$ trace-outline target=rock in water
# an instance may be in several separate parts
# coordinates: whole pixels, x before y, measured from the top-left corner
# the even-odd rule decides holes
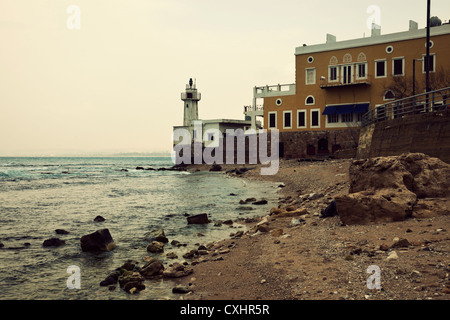
[[[56,247],[60,246],[65,245],[65,241],[58,238],[52,238],[48,239],[43,242],[43,246],[46,247]]]
[[[157,241],[152,241],[147,247],[147,251],[154,253],[159,253],[164,251],[164,243]]]
[[[101,216],[96,216],[94,219],[95,222],[104,222],[106,219]]]
[[[116,246],[110,233],[108,229],[102,229],[90,234],[82,236],[80,240],[81,244],[82,251],[94,252],[103,251],[109,251],[113,250]]]
[[[163,243],[167,243],[168,242],[168,238],[166,237],[163,229],[158,229],[150,232],[145,235],[145,240],[150,241],[158,241]]]
[[[209,221],[208,217],[206,213],[202,213],[204,214],[200,214],[192,216],[187,217],[187,220],[188,224],[205,224],[209,223]]]
[[[164,267],[161,261],[157,259],[153,258],[150,258],[150,259],[142,268],[140,272],[145,278],[151,278],[162,274]]]

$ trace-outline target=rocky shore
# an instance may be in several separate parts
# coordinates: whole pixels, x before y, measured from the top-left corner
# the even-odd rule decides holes
[[[333,160],[311,162],[292,160],[282,160],[276,176],[260,176],[258,166],[224,166],[219,170],[244,179],[273,181],[279,183],[279,205],[275,208],[267,208],[267,216],[243,221],[250,226],[246,232],[230,230],[230,238],[207,245],[201,255],[196,255],[189,259],[189,275],[173,279],[175,287],[180,288],[180,299],[205,300],[237,299],[250,300],[444,300],[450,299],[450,241],[448,231],[450,227],[450,165],[417,153],[396,157],[377,158],[369,161]],[[209,166],[194,166],[187,170],[209,170]],[[337,205],[337,213],[330,209]],[[361,209],[367,213],[361,215]]]

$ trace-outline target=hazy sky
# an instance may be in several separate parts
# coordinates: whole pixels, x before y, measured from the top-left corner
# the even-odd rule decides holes
[[[379,8],[382,34],[408,30],[409,19],[419,22],[419,28],[424,28],[426,21],[426,0],[379,0],[316,0],[312,1],[290,0],[231,0],[225,1],[204,0],[0,0],[0,155],[53,154],[80,152],[131,152],[170,151],[173,125],[182,125],[183,107],[180,95],[190,77],[195,78],[202,97],[199,106],[200,119],[243,119],[243,106],[252,103],[252,88],[256,85],[293,83],[295,79],[294,51],[298,45],[325,43],[326,33],[335,34],[337,41],[370,36],[367,21],[373,18],[374,11],[368,12],[370,5]],[[450,18],[450,0],[433,0],[431,13],[446,21]],[[72,4],[81,11],[70,11]]]

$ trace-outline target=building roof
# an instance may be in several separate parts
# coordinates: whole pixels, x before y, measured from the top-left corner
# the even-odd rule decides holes
[[[295,51],[295,55],[309,54],[313,53],[329,51],[342,49],[359,47],[401,41],[422,38],[426,38],[426,28],[422,29],[413,30],[383,35],[377,35],[363,38],[334,42],[326,42],[328,43],[314,45],[297,47]],[[430,36],[434,36],[450,34],[450,24],[446,24],[430,28]]]

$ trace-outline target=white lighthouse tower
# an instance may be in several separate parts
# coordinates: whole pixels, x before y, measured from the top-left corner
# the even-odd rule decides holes
[[[201,98],[201,94],[197,91],[196,86],[191,77],[189,82],[186,86],[186,90],[181,95],[181,99],[184,103],[184,115],[183,126],[190,126],[194,120],[199,120],[198,111],[198,102]]]

